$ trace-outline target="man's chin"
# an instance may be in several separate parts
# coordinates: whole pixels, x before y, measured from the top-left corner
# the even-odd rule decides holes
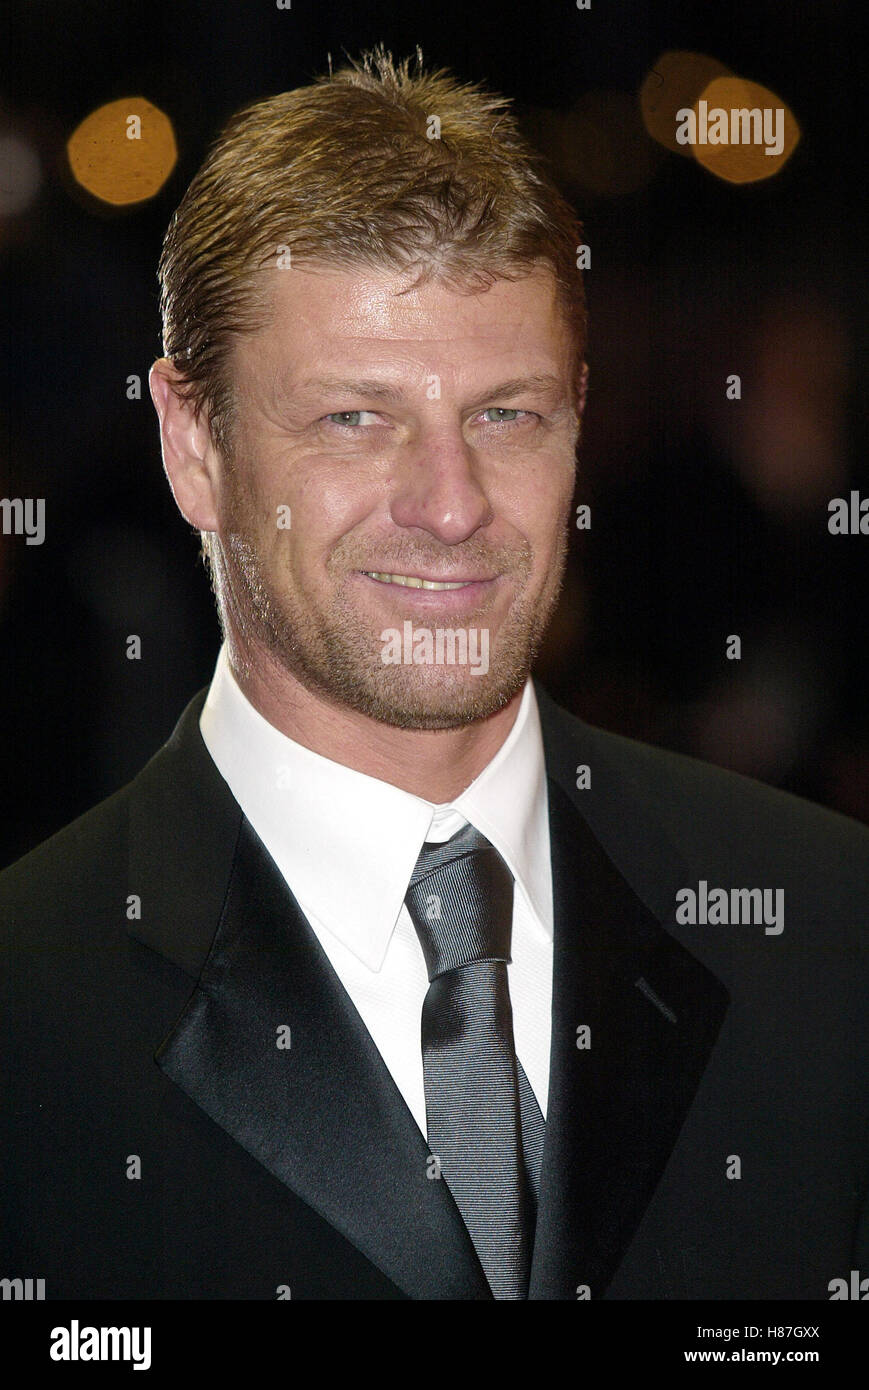
[[[466,669],[457,673],[398,667],[378,674],[377,679],[355,681],[352,689],[330,690],[332,697],[377,721],[397,728],[429,731],[455,729],[489,718],[504,708],[523,689],[528,670],[517,670],[508,674],[491,671],[476,676]]]

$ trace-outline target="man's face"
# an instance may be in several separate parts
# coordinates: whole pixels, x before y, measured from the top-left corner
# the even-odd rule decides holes
[[[450,728],[493,714],[520,691],[560,589],[574,476],[576,420],[570,404],[571,347],[550,274],[542,271],[470,295],[433,281],[414,289],[408,273],[295,266],[274,271],[274,312],[269,327],[236,343],[232,360],[238,406],[230,459],[221,483],[215,564],[217,585],[232,647],[243,663],[273,662],[320,697],[401,728]],[[419,587],[419,580],[452,587]]]

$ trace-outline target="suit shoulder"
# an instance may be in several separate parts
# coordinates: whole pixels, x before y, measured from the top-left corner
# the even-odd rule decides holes
[[[561,709],[545,694],[540,709],[551,774],[564,785],[580,763],[590,768],[589,804],[602,808],[607,800],[618,813],[629,818],[634,807],[655,818],[688,857],[703,858],[712,844],[727,846],[732,857],[776,849],[784,855],[811,852],[816,867],[840,868],[849,877],[869,878],[869,827],[823,806],[730,770],[593,726]]]
[[[96,902],[107,883],[120,877],[128,843],[129,810],[134,780],[62,828],[0,873],[0,922],[33,911],[44,914],[62,903]]]
[[[0,922],[23,920],[35,915],[43,922],[75,905],[87,905],[91,911],[110,895],[116,907],[118,887],[127,882],[131,852],[135,850],[145,824],[165,824],[167,836],[178,822],[191,819],[185,800],[184,785],[208,775],[208,758],[198,737],[197,719],[204,691],[188,706],[171,737],[131,781],[52,835],[0,873]]]

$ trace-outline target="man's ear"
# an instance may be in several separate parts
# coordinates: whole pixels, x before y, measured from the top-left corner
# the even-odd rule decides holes
[[[161,358],[154,362],[149,375],[149,386],[153,402],[159,418],[163,464],[177,506],[187,521],[199,531],[217,531],[217,502],[219,494],[219,456],[212,440],[204,410],[195,420],[193,406],[182,398],[180,392],[185,380],[169,359]]]

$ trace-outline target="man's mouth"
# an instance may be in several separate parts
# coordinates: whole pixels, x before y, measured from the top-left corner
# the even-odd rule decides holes
[[[462,580],[445,581],[426,579],[419,576],[379,572],[363,571],[366,576],[382,583],[388,583],[410,588],[433,590],[451,590],[465,588],[474,583],[485,582],[485,579],[475,579],[471,578]]]

